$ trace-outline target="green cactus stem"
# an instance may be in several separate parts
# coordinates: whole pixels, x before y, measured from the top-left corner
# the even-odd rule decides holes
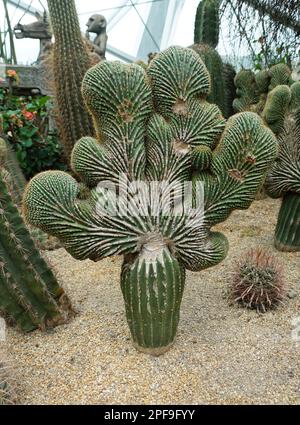
[[[282,203],[275,232],[275,247],[281,251],[300,251],[300,123],[297,119],[295,114],[292,114],[285,119],[284,131],[278,136],[280,147],[278,157],[272,166],[268,174],[266,181],[266,188],[269,195],[275,198],[283,197]]]
[[[85,135],[93,135],[94,132],[92,120],[85,107],[81,92],[81,83],[86,72],[91,66],[91,58],[89,57],[87,48],[83,41],[81,34],[78,17],[74,0],[48,0],[48,5],[52,28],[55,39],[53,58],[53,66],[55,78],[55,94],[58,112],[57,122],[66,158],[69,162],[73,146],[76,141]]]
[[[224,102],[224,117],[227,119],[234,114],[233,106],[233,102],[235,98],[236,94],[236,91],[234,81],[236,75],[236,71],[232,65],[228,63],[224,63],[223,65],[224,87],[225,91]]]
[[[6,173],[1,170],[0,175],[0,313],[12,320],[25,332],[38,328],[45,329],[66,321],[71,311],[68,299],[52,272],[37,250],[15,204],[13,202],[5,180]]]
[[[281,207],[279,213],[275,233],[275,247],[280,251],[286,251],[290,252],[295,251],[300,251],[300,193],[287,193],[283,198]]]
[[[213,48],[217,47],[219,40],[219,14],[220,0],[201,0],[197,8],[195,20],[194,35],[194,43],[197,44],[201,43],[209,45]]]
[[[145,352],[149,351],[154,355],[158,355],[162,354],[169,349],[174,340],[176,334],[179,318],[180,306],[184,288],[185,280],[185,268],[173,257],[168,249],[160,239],[160,235],[150,235],[142,250],[141,254],[135,259],[131,257],[125,259],[122,270],[121,279],[121,287],[125,302],[126,315],[134,343],[139,348]],[[148,259],[149,255],[152,260],[150,265]]]
[[[98,138],[85,137],[78,141],[73,150],[71,163],[74,173],[81,179],[80,183],[63,171],[48,171],[34,177],[26,189],[24,197],[24,214],[28,222],[59,238],[68,252],[77,259],[98,261],[107,256],[124,255],[121,283],[128,323],[135,346],[142,352],[158,355],[166,351],[174,341],[178,324],[184,282],[185,270],[199,271],[217,264],[225,258],[229,245],[225,236],[211,230],[214,225],[226,219],[233,209],[249,207],[278,151],[275,137],[256,114],[249,112],[233,116],[226,123],[218,107],[206,101],[210,88],[210,77],[202,59],[191,49],[171,47],[152,59],[147,70],[136,64],[127,65],[119,62],[103,62],[88,71],[83,81],[82,92],[86,103],[93,117]],[[180,202],[181,196],[187,186],[188,204]]]

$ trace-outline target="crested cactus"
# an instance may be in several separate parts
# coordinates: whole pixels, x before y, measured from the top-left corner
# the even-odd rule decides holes
[[[9,191],[10,187],[9,175],[5,169],[1,168],[0,173],[0,313],[17,324],[22,331],[30,331],[38,327],[44,329],[64,322],[67,318],[71,311],[68,299],[52,272],[37,250],[28,230],[23,221]]]
[[[108,256],[124,255],[121,277],[121,285],[129,327],[136,349],[159,356],[168,349],[175,338],[185,280],[185,269],[196,271],[215,265],[225,258],[229,246],[226,237],[220,233],[211,231],[212,226],[225,220],[233,209],[248,208],[278,150],[275,137],[256,114],[246,112],[231,117],[226,125],[218,107],[206,102],[210,87],[210,76],[200,57],[191,49],[172,47],[157,55],[151,62],[147,70],[136,64],[127,65],[117,62],[103,62],[88,71],[83,82],[82,90],[85,101],[94,119],[98,139],[85,137],[78,141],[73,149],[71,162],[73,170],[85,185],[79,184],[73,177],[62,171],[48,171],[33,177],[25,192],[23,204],[24,214],[28,222],[58,237],[72,256],[79,260],[90,259],[96,261]]]
[[[82,38],[74,0],[48,0],[48,5],[51,23],[55,40],[53,56],[53,68],[55,79],[55,94],[58,112],[57,117],[58,127],[66,158],[69,161],[74,142],[85,135],[93,135],[94,132],[92,120],[84,106],[81,91],[81,85],[85,72],[92,66],[91,59],[89,56],[87,47]]]
[[[275,232],[275,247],[281,251],[300,251],[300,120],[297,119],[297,113],[293,113],[286,118],[283,132],[278,137],[280,149],[278,158],[274,163],[266,179],[266,188],[269,195],[274,198],[283,197],[282,204],[279,212],[277,224]],[[300,112],[300,97],[298,103]]]

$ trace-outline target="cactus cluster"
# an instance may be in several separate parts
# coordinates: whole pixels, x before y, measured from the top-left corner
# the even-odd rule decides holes
[[[247,308],[254,309],[260,312],[264,313],[269,310],[275,308],[282,303],[285,297],[286,290],[283,275],[282,267],[278,262],[273,255],[262,248],[256,248],[248,251],[238,262],[235,268],[230,286],[230,295],[233,300],[242,306]]]
[[[285,117],[292,105],[292,93],[298,90],[299,84],[292,81],[291,72],[287,65],[281,63],[273,66],[268,71],[267,69],[260,71],[256,74],[250,70],[241,70],[235,77],[236,94],[237,96],[233,103],[234,112],[251,111],[258,113],[277,136],[283,129]]]
[[[92,65],[87,47],[82,38],[75,4],[74,0],[48,0],[48,6],[52,28],[55,39],[53,55],[53,67],[55,86],[55,96],[58,110],[57,119],[58,127],[66,158],[69,161],[74,142],[84,135],[93,135],[94,132],[92,120],[84,106],[81,91],[81,83],[85,73]]]
[[[211,90],[207,98],[209,102],[217,104],[224,116],[228,118],[233,114],[232,107],[232,103],[235,96],[235,89],[234,82],[235,72],[233,68],[230,64],[223,64],[222,60],[219,54],[216,50],[219,40],[219,33],[220,19],[219,14],[220,0],[201,0],[198,6],[196,13],[194,31],[194,44],[190,47],[198,53],[205,64],[211,77]]]
[[[72,169],[82,183],[63,171],[48,171],[33,177],[25,192],[23,204],[26,221],[59,238],[72,256],[79,260],[90,259],[96,261],[108,256],[123,255],[124,259],[121,276],[121,287],[124,298],[127,318],[134,344],[139,350],[156,355],[166,352],[174,340],[179,319],[180,305],[185,282],[185,269],[196,271],[215,265],[225,258],[229,245],[224,235],[211,230],[212,226],[225,220],[234,209],[248,208],[277,153],[277,142],[271,131],[264,126],[260,117],[250,112],[234,115],[226,123],[218,107],[206,101],[210,88],[210,78],[204,63],[192,49],[172,47],[156,55],[146,70],[139,65],[105,61],[90,69],[85,75],[82,88],[83,97],[93,117],[98,138],[84,137],[75,144],[71,159]],[[190,188],[188,204],[179,202],[186,186]]]
[[[51,270],[39,253],[29,232],[24,223],[10,190],[13,189],[12,180],[10,175],[5,168],[0,167],[0,314],[14,322],[24,331],[30,331],[38,327],[42,329],[64,322],[72,312],[68,298],[60,286]]]

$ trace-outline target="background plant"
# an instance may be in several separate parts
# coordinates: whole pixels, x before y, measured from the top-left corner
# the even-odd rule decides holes
[[[27,97],[24,96],[20,97],[10,95],[7,89],[0,89],[0,111],[3,121],[3,130],[4,134],[16,153],[17,158],[24,173],[26,178],[28,179],[41,171],[53,168],[67,169],[62,159],[62,148],[59,141],[57,132],[55,128],[51,128],[51,116],[52,103],[49,97],[45,96]]]

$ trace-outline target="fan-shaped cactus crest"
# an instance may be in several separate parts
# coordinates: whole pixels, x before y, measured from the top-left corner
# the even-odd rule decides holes
[[[153,354],[160,354],[167,350],[174,340],[179,318],[179,310],[185,282],[185,269],[196,271],[215,265],[226,256],[228,244],[224,235],[210,230],[212,226],[226,219],[233,209],[249,207],[277,151],[276,140],[257,115],[247,112],[233,116],[226,124],[217,106],[205,102],[210,90],[210,77],[201,59],[192,49],[172,47],[154,57],[147,71],[135,64],[127,65],[117,62],[103,62],[90,69],[85,76],[82,87],[83,97],[94,119],[97,133],[97,139],[87,137],[78,141],[72,152],[72,167],[84,185],[62,171],[43,172],[30,181],[24,197],[24,212],[28,222],[58,237],[71,255],[80,260],[88,258],[97,261],[107,256],[118,254],[125,256],[121,277],[121,287],[124,298],[127,317],[133,340],[138,349]]]

